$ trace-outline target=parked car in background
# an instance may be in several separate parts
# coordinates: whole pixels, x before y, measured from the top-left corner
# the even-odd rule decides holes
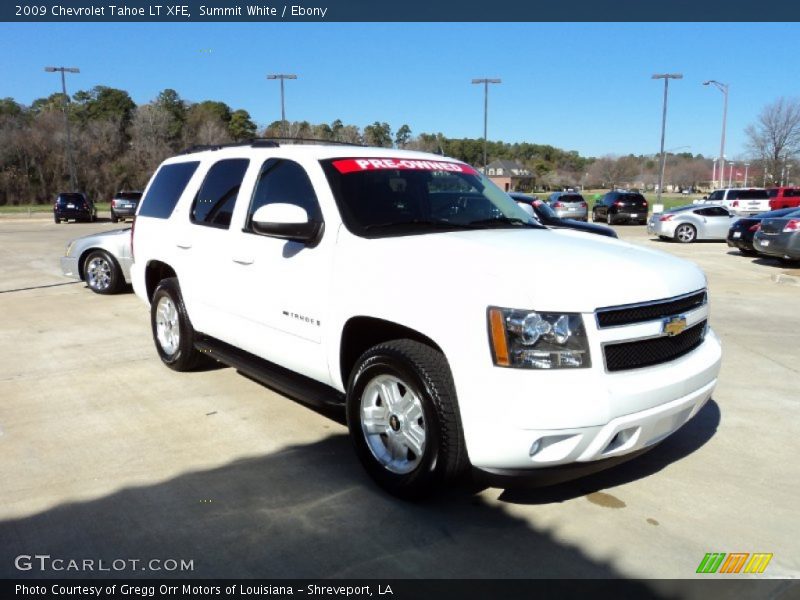
[[[137,207],[142,195],[142,191],[120,191],[112,197],[110,210],[111,212],[111,221],[115,223],[126,218],[132,218],[135,216]]]
[[[727,241],[728,246],[738,248],[743,255],[755,255],[756,251],[753,246],[754,235],[760,227],[761,221],[766,218],[775,218],[782,217],[798,210],[795,206],[792,208],[785,208],[738,219],[733,223],[728,232]]]
[[[580,193],[572,192],[554,192],[548,199],[547,203],[553,210],[558,218],[566,218],[588,222],[588,204]]]
[[[647,230],[649,234],[657,236],[662,239],[671,239],[681,243],[689,243],[699,240],[725,240],[732,223],[736,216],[733,212],[720,205],[698,205],[692,204],[671,209],[662,213],[656,213],[651,216],[647,225]]]
[[[66,276],[85,281],[90,289],[99,294],[111,294],[119,292],[125,285],[130,283],[130,269],[132,261],[131,238],[131,227],[89,235],[70,241],[66,247],[65,254],[61,259],[62,272]]]
[[[571,219],[565,219],[558,217],[556,212],[546,203],[539,199],[528,195],[516,192],[508,193],[517,203],[524,210],[529,214],[535,217],[546,226],[556,228],[566,228],[617,238],[617,233],[612,229],[602,225],[592,224]]]
[[[647,223],[648,204],[643,195],[637,192],[613,191],[605,194],[594,206],[592,210],[592,218],[593,222],[604,220],[610,225],[620,222],[628,222],[642,224]]]
[[[766,218],[761,221],[759,230],[755,233],[753,247],[758,253],[787,260],[800,260],[800,208],[782,217],[776,218]]]
[[[760,188],[727,188],[716,190],[699,202],[705,204],[711,204],[724,206],[739,216],[747,216],[769,211],[771,208],[769,195],[766,189]]]
[[[94,204],[84,193],[76,192],[71,192],[67,193],[59,193],[56,198],[54,204],[54,220],[56,224],[72,219],[76,221],[82,220],[92,222],[96,221],[97,217],[97,210]]]
[[[770,199],[769,201],[770,207],[774,210],[793,207],[800,207],[800,188],[790,187],[778,187],[776,188],[771,188],[767,190]]]

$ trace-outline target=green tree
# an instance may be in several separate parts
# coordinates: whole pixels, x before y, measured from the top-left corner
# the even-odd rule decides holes
[[[376,121],[371,125],[369,125],[364,128],[364,137],[367,144],[372,146],[383,147],[391,147],[392,143],[391,127],[385,122],[381,123],[381,122]]]
[[[411,138],[411,128],[407,124],[403,124],[396,133],[395,138],[395,145],[400,148],[405,148]]]
[[[240,141],[256,137],[256,125],[251,119],[250,115],[246,110],[238,109],[231,114],[231,118],[228,127],[229,132],[235,141]]]
[[[128,128],[136,105],[126,91],[104,86],[96,86],[88,91],[78,91],[73,95],[74,105],[72,112],[82,124],[92,120],[118,120],[122,131]]]

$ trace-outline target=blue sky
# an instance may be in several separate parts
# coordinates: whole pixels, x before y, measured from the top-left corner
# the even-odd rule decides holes
[[[663,83],[649,78],[655,72],[682,72],[685,79],[670,84],[666,148],[714,156],[719,152],[723,97],[718,90],[700,85],[708,78],[731,84],[726,155],[739,159],[746,151],[745,127],[754,121],[762,107],[781,96],[798,96],[797,55],[798,24],[604,24],[321,23],[37,24],[1,23],[0,28],[0,97],[10,96],[25,104],[59,90],[59,77],[42,71],[45,65],[79,66],[82,73],[68,77],[69,93],[102,84],[127,90],[137,103],[149,102],[163,89],[171,86],[187,100],[215,99],[247,110],[260,125],[280,118],[279,84],[265,79],[268,72],[298,73],[300,79],[286,83],[287,119],[315,122],[342,121],[363,126],[377,120],[386,121],[395,129],[407,122],[414,133],[440,131],[450,137],[483,136],[483,88],[469,83],[473,77],[500,77],[504,83],[490,88],[489,139],[545,143],[587,155],[656,153],[659,149]]]

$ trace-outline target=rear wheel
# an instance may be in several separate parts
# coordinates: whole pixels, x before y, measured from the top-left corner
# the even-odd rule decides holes
[[[60,224],[61,220],[56,213],[54,216],[54,221],[56,224]]]
[[[609,211],[606,215],[606,222],[608,225],[612,225],[614,224],[614,220],[612,215]]]
[[[675,231],[674,236],[675,240],[681,243],[690,243],[695,241],[696,237],[696,231],[695,227],[690,224],[685,223],[678,226]]]
[[[399,498],[416,499],[427,495],[463,474],[468,465],[454,385],[448,363],[442,353],[428,346],[412,340],[396,340],[375,346],[362,355],[350,378],[347,397],[347,421],[356,454],[371,477],[382,487]]]
[[[111,221],[112,223],[116,223],[120,220],[119,219],[116,214],[112,211],[111,212]]]
[[[183,302],[177,278],[166,278],[159,283],[154,293],[151,303],[151,326],[154,342],[160,358],[169,368],[178,371],[186,371],[191,370],[200,364],[203,356],[194,346],[196,335],[190,321]]]
[[[86,258],[84,262],[83,272],[87,285],[93,292],[106,295],[118,292],[124,282],[124,278],[120,267],[115,259],[109,254],[102,250],[97,250],[90,253]]]

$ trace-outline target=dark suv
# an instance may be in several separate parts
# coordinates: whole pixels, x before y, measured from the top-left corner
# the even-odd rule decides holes
[[[110,213],[111,211],[111,221],[115,223],[126,218],[134,218],[138,204],[142,196],[142,192],[138,191],[122,191],[115,194],[111,202]]]
[[[619,191],[613,191],[605,194],[594,206],[592,210],[592,218],[594,222],[604,220],[610,225],[619,222],[629,222],[639,224],[647,224],[648,204],[645,198],[640,193]]]
[[[69,193],[60,193],[56,198],[54,205],[54,221],[57,224],[64,220],[74,219],[76,221],[80,220],[92,222],[96,221],[97,217],[97,210],[93,202],[83,193],[75,192]]]

